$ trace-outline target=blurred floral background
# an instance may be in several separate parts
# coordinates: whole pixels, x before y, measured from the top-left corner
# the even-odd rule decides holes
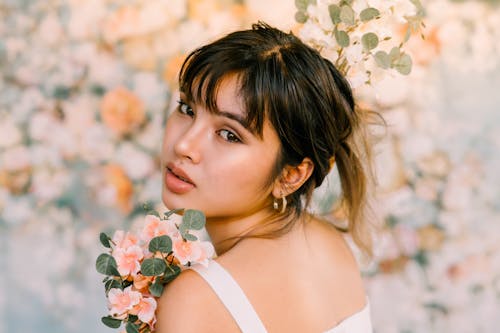
[[[95,272],[95,258],[103,251],[98,239],[99,232],[128,227],[145,214],[142,205],[147,202],[159,207],[161,177],[158,160],[163,125],[175,89],[177,69],[186,53],[205,42],[259,20],[293,31],[309,42],[317,37],[314,24],[320,25],[330,14],[321,7],[338,1],[316,1],[317,22],[307,21],[295,13],[305,1],[223,0],[1,0],[0,5],[0,287],[0,333],[61,332],[112,332],[99,322],[106,309],[100,274]],[[377,163],[380,186],[376,209],[384,222],[375,242],[375,259],[363,266],[376,332],[497,332],[500,325],[500,141],[500,7],[497,1],[471,1],[424,0],[425,39],[413,38],[403,47],[413,59],[413,70],[408,77],[394,73],[357,90],[361,102],[379,110],[388,121],[387,135],[377,147]],[[328,183],[317,191],[317,209],[328,209],[338,182],[333,172]],[[370,6],[402,5],[403,0],[365,0]]]

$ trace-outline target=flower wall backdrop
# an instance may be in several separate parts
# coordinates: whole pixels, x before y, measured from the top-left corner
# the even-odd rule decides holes
[[[296,1],[298,7],[311,2],[304,13],[317,19],[300,24],[295,21],[297,8],[293,1],[231,0],[85,0],[48,1],[4,0],[0,5],[0,285],[0,332],[110,332],[98,321],[105,308],[100,275],[95,272],[95,259],[102,250],[98,240],[98,232],[130,227],[143,213],[143,202],[159,205],[161,179],[158,158],[163,125],[175,85],[176,71],[186,53],[206,41],[260,19],[295,32],[307,40],[314,40],[319,30],[330,19],[327,6],[340,1]],[[371,85],[357,88],[360,101],[382,112],[389,125],[384,139],[376,150],[380,190],[376,208],[384,223],[377,237],[375,259],[364,268],[376,332],[497,332],[500,324],[500,128],[498,88],[500,84],[500,7],[493,1],[462,1],[436,0],[423,2],[425,10],[425,39],[411,38],[404,48],[413,59],[413,71],[408,77],[394,73],[378,80],[374,74]],[[317,201],[322,208],[335,191],[335,174],[329,185],[318,190]],[[403,6],[406,1],[358,0],[378,9]],[[359,70],[350,77],[354,85],[365,80]],[[354,47],[348,55],[354,60],[359,55]],[[381,35],[387,25],[379,26]]]

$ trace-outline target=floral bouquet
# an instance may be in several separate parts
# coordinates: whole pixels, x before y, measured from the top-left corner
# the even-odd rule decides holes
[[[205,215],[197,210],[179,209],[166,212],[162,217],[155,211],[150,212],[145,218],[145,224],[139,235],[121,230],[117,230],[111,239],[106,233],[100,233],[100,241],[109,251],[98,256],[96,263],[96,268],[99,273],[106,275],[103,281],[109,309],[109,314],[101,319],[106,326],[117,329],[124,322],[127,333],[145,333],[153,331],[156,320],[155,312],[157,307],[157,300],[161,295],[165,285],[177,277],[184,268],[196,263],[207,265],[209,261],[215,254],[213,245],[208,241],[202,241],[190,231],[203,229],[205,222]],[[179,225],[171,218],[172,214],[183,212],[182,219]]]

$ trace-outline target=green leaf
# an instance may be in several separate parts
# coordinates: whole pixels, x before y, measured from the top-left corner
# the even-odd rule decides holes
[[[380,15],[380,13],[378,9],[371,7],[370,7],[361,11],[360,16],[361,21],[366,22],[375,18]]]
[[[328,6],[329,14],[333,24],[336,25],[340,23],[341,22],[340,15],[340,7],[336,5],[333,4]]]
[[[158,283],[158,278],[157,281],[149,286],[149,291],[152,295],[156,297],[160,297],[164,289],[164,286],[160,283]]]
[[[149,258],[144,260],[141,264],[141,273],[145,276],[158,276],[162,274],[165,270],[166,269],[166,265],[164,260],[159,258]]]
[[[129,333],[140,333],[139,331],[139,327],[138,325],[131,322],[127,322],[126,328],[126,332]]]
[[[346,6],[342,6],[340,10],[340,20],[346,24],[349,25],[353,25],[355,22],[355,13],[353,9],[349,6],[345,5]]]
[[[190,241],[196,241],[198,238],[197,237],[193,235],[188,233],[184,233],[182,236],[185,240]]]
[[[295,5],[299,12],[300,11],[304,12],[306,11],[309,4],[309,1],[307,0],[295,0]]]
[[[184,225],[186,229],[191,230],[199,230],[203,229],[204,226],[206,221],[205,216],[202,212],[198,210],[197,210],[190,209],[186,210],[183,216],[181,226]]]
[[[162,236],[155,237],[150,241],[149,246],[149,251],[153,253],[157,251],[164,253],[169,253],[172,249],[172,241],[170,237],[166,235],[162,235]]]
[[[306,13],[302,11],[297,11],[295,14],[295,20],[299,23],[305,23],[308,19],[308,17]]]
[[[176,209],[170,210],[168,212],[164,213],[164,218],[167,219],[172,215],[175,214],[179,213],[185,210],[183,209],[185,208],[180,208]]]
[[[108,293],[111,289],[115,288],[124,290],[123,289],[122,284],[118,281],[114,279],[109,279],[111,280],[106,281],[105,286],[105,292]]]
[[[132,322],[136,322],[138,320],[138,316],[137,315],[133,315],[129,314],[128,317],[128,321]]]
[[[364,50],[369,51],[377,47],[379,43],[379,39],[377,35],[374,33],[370,32],[365,34],[364,34],[361,39],[361,40]]]
[[[145,214],[148,215],[152,215],[157,217],[160,218],[160,214],[155,210],[150,210]]]
[[[167,267],[164,277],[163,275],[162,278],[162,282],[165,284],[170,282],[176,278],[181,272],[181,271],[180,267],[173,265],[171,265]]]
[[[102,317],[101,320],[103,324],[111,328],[117,328],[121,326],[122,320],[110,317],[111,316],[105,316],[107,317]]]
[[[349,46],[350,42],[350,40],[349,36],[345,31],[339,30],[335,30],[334,32],[335,38],[340,47],[345,47]]]
[[[115,260],[111,255],[107,254],[102,254],[100,255],[99,255],[96,261],[96,268],[97,272],[102,273],[100,274],[115,276],[120,276],[120,275],[117,269],[117,265]]]
[[[110,239],[109,236],[102,232],[101,231],[99,238],[101,243],[104,247],[109,248],[111,247],[109,240]]]
[[[395,62],[396,60],[400,58],[401,54],[399,47],[393,47],[389,53],[390,59],[391,57],[391,62]]]
[[[393,64],[393,67],[400,73],[404,75],[406,75],[410,74],[412,67],[412,61],[411,57],[407,54],[402,54],[400,58]]]
[[[384,69],[386,69],[390,68],[391,62],[391,61],[390,57],[388,53],[384,51],[379,51],[375,53],[374,57],[376,62],[378,66]]]

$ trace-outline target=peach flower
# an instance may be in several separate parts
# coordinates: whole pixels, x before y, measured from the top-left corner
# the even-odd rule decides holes
[[[145,218],[145,225],[140,236],[142,240],[148,243],[152,238],[164,235],[168,235],[172,238],[178,238],[179,234],[178,230],[173,221],[169,220],[160,220],[160,218],[154,215],[147,215]]]
[[[213,256],[215,252],[213,246],[210,242],[193,241],[185,241],[180,237],[174,239],[173,248],[174,256],[179,260],[182,265],[186,265],[188,262],[195,263],[199,263],[205,266],[209,265],[208,264],[208,260]]]
[[[109,186],[111,186],[114,192],[114,199],[120,210],[126,213],[130,212],[132,208],[131,199],[133,192],[133,185],[130,179],[126,175],[124,169],[117,165],[107,165],[104,169],[104,176]]]
[[[115,248],[112,254],[116,261],[118,267],[118,271],[121,276],[126,276],[130,275],[135,276],[140,269],[140,260],[144,257],[142,249],[138,245],[133,245],[127,248]]]
[[[116,230],[112,238],[113,243],[117,246],[115,247],[123,248],[125,249],[129,247],[134,245],[138,245],[138,240],[137,236],[129,232],[126,233],[122,230]]]
[[[103,33],[104,37],[107,41],[112,43],[131,36],[135,35],[137,30],[136,28],[140,23],[140,15],[139,11],[135,8],[131,6],[124,6],[111,14],[106,20],[103,27]]]
[[[154,319],[155,315],[155,311],[157,307],[157,303],[154,298],[150,297],[142,297],[138,304],[134,306],[134,307],[130,313],[133,314],[137,315],[140,320],[145,323],[151,323]]]
[[[148,288],[150,284],[151,283],[152,283],[155,277],[151,276],[145,276],[141,274],[136,274],[138,275],[133,276],[133,284],[134,288],[140,291],[148,292]]]
[[[123,315],[128,311],[132,310],[134,306],[140,303],[141,297],[140,293],[131,289],[131,285],[123,290],[117,288],[113,288],[109,291],[108,296],[108,306],[110,310],[109,313],[113,316],[117,316],[119,317]]]
[[[113,90],[109,91],[103,98],[100,109],[102,119],[105,125],[118,135],[124,135],[129,134],[138,128],[144,121],[146,117],[145,116],[144,104],[137,96],[127,89],[123,87],[118,87]]]

